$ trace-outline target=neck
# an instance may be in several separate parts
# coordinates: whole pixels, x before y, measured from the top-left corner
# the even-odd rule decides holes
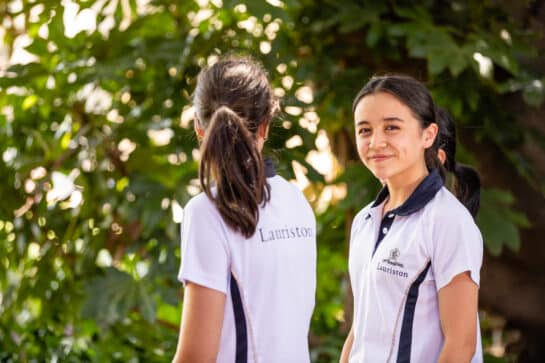
[[[406,172],[388,179],[386,183],[388,187],[389,197],[384,208],[384,212],[394,209],[402,205],[410,196],[418,186],[426,177],[429,173],[425,165],[423,167],[415,168],[415,170],[409,170]]]

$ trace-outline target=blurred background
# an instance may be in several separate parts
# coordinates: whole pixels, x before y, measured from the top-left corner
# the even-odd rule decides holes
[[[457,121],[459,142],[458,161],[477,167],[483,178],[482,208],[478,220],[486,245],[480,292],[480,317],[487,362],[545,362],[545,346],[545,1],[450,1],[264,0],[246,1],[214,0],[135,0],[59,1],[1,0],[0,9],[0,362],[169,362],[175,350],[183,291],[176,278],[180,255],[179,228],[185,203],[200,190],[197,178],[198,143],[193,133],[191,97],[199,69],[229,52],[248,54],[260,60],[269,71],[275,94],[282,98],[282,114],[274,123],[265,153],[276,160],[278,173],[298,184],[310,201],[318,217],[318,291],[310,338],[313,362],[336,362],[351,322],[352,296],[347,280],[347,237],[354,214],[373,199],[380,185],[364,168],[356,156],[351,108],[353,97],[372,75],[398,71],[415,76],[428,86],[438,104],[449,111]]]

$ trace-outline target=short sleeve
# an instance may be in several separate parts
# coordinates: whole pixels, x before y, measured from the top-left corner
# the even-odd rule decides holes
[[[178,279],[185,284],[189,281],[227,294],[230,266],[227,244],[227,232],[220,215],[212,203],[203,194],[191,200],[187,205],[184,211],[184,216],[181,227],[181,264]]]
[[[483,243],[482,236],[471,215],[465,209],[458,211],[450,211],[451,213],[443,213],[435,218],[432,224],[431,247],[431,266],[436,282],[437,291],[449,284],[455,276],[469,270],[472,279],[478,286],[480,282],[480,269],[482,264],[483,252]]]

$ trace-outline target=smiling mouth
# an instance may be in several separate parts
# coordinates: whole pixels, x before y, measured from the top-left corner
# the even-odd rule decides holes
[[[377,155],[367,158],[371,161],[379,162],[384,161],[392,157],[389,155]]]

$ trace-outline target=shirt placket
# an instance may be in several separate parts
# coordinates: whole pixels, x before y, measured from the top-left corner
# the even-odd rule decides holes
[[[387,235],[390,230],[395,218],[395,213],[393,212],[389,212],[384,215],[384,216],[381,221],[377,240],[375,244],[372,256],[374,256],[374,255],[385,236]]]

